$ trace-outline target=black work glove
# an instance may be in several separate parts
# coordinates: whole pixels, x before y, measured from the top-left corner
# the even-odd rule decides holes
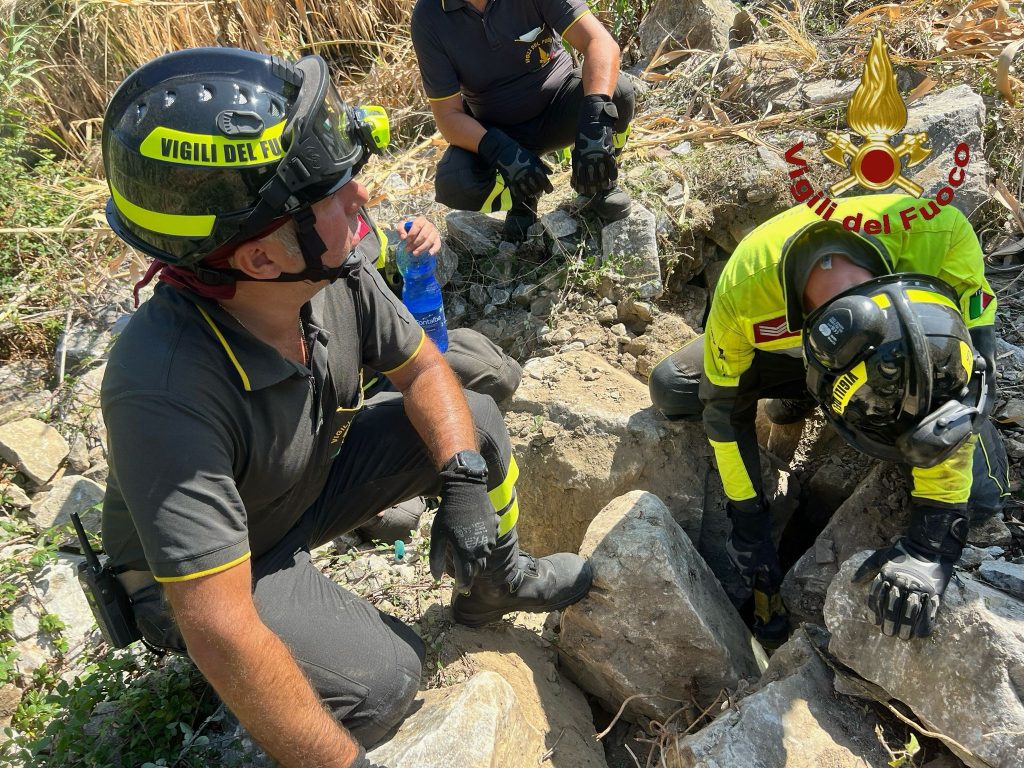
[[[433,579],[440,579],[449,561],[457,590],[461,593],[468,593],[477,574],[481,571],[488,556],[496,544],[498,519],[487,493],[487,468],[483,457],[475,451],[461,451],[447,461],[440,471],[442,482],[440,506],[432,524],[429,560]]]
[[[478,146],[478,155],[502,175],[513,199],[516,202],[539,197],[543,192],[553,192],[553,187],[548,177],[552,171],[538,156],[522,147],[502,131],[492,128],[485,133]]]
[[[748,509],[741,509],[732,502],[727,502],[727,513],[733,525],[726,543],[726,553],[743,582],[746,593],[737,597],[744,598],[752,595],[754,602],[754,621],[752,629],[759,642],[775,649],[787,639],[789,625],[788,614],[782,601],[780,589],[783,575],[777,552],[772,542],[770,516],[759,499],[743,505]]]
[[[580,194],[589,197],[614,188],[618,175],[613,139],[614,125],[618,118],[617,108],[607,95],[595,94],[584,97],[579,120],[576,142],[571,154],[572,164],[571,186]]]
[[[939,605],[966,540],[969,520],[963,511],[931,508],[915,504],[911,512],[910,532],[890,547],[876,551],[865,560],[854,575],[853,582],[862,582],[874,575],[868,598],[869,608],[874,612],[874,622],[885,635],[907,640],[915,636],[925,637],[931,634]]]

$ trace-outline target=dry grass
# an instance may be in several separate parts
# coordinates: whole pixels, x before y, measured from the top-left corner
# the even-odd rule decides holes
[[[333,63],[337,79],[360,95],[369,95],[395,109],[412,103],[419,90],[418,75],[407,32],[412,0],[268,0],[134,0],[128,3],[117,0],[77,0],[65,3],[62,16],[54,17],[46,0],[1,0],[0,13],[17,24],[39,23],[47,29],[48,45],[40,52],[47,66],[38,75],[56,131],[74,152],[86,152],[97,134],[102,112],[114,88],[128,73],[146,61],[174,50],[203,46],[226,45],[291,56],[317,52]],[[372,82],[363,83],[368,73],[375,73]]]

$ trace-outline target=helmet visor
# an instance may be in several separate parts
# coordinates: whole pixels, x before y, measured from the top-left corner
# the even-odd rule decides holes
[[[320,56],[306,56],[294,66],[303,75],[299,93],[287,118],[284,139],[289,142],[285,155],[277,169],[277,176],[283,181],[291,199],[284,205],[284,211],[289,212],[321,199],[351,180],[356,166],[366,151],[350,119],[351,110],[342,100],[330,80],[326,64]]]

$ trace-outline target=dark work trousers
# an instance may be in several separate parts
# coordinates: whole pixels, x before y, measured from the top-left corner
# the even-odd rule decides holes
[[[698,420],[704,410],[698,391],[703,372],[703,334],[661,361],[650,374],[649,387],[652,403],[669,418],[684,420]],[[972,520],[982,520],[1000,512],[1009,494],[1008,461],[1004,445],[991,421],[987,421],[981,429],[974,453],[972,489],[968,505]],[[802,399],[810,397],[805,384],[806,369],[801,358],[757,350],[751,367],[739,378],[740,401],[756,405],[757,399],[768,398]]]
[[[464,388],[490,396],[499,403],[513,394],[521,381],[522,370],[517,361],[507,355],[492,341],[477,331],[467,328],[449,330],[449,347],[443,355]],[[394,387],[386,377],[371,371],[364,371],[364,396],[368,398],[382,391],[394,391]]]
[[[310,550],[356,528],[383,509],[413,497],[439,495],[439,476],[420,438],[406,416],[401,395],[383,392],[372,399],[354,419],[321,495],[286,538],[253,563],[254,601],[262,621],[284,641],[323,702],[363,746],[377,743],[403,719],[419,687],[424,646],[414,631],[396,618],[383,613],[325,576],[311,562]],[[490,397],[466,391],[482,453],[489,467],[489,488],[502,484],[508,472],[512,448],[500,413]]]
[[[450,146],[445,152],[437,167],[435,182],[436,200],[452,209],[490,212],[509,209],[508,195],[495,195],[496,172],[476,154],[456,146]],[[575,145],[579,117],[584,97],[581,70],[577,69],[570,74],[555,94],[547,108],[536,117],[517,125],[497,125],[481,121],[485,128],[498,128],[527,149],[537,154],[558,150]],[[631,81],[620,72],[612,99],[620,115],[614,127],[615,134],[624,134],[634,115],[635,99]]]

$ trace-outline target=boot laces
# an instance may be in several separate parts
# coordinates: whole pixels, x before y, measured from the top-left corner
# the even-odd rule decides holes
[[[509,585],[510,592],[514,593],[519,589],[527,575],[535,577],[539,575],[539,570],[537,564],[537,558],[520,551],[518,562]]]

